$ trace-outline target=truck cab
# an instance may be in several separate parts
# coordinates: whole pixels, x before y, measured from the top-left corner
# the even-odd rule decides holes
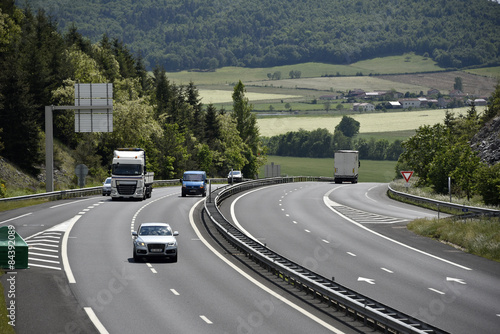
[[[112,165],[111,196],[112,200],[120,198],[126,198],[145,199],[151,197],[154,173],[146,171],[146,158],[144,150],[139,148],[121,148],[114,151]]]
[[[206,195],[206,171],[187,171],[183,173],[183,178],[179,180],[182,184],[181,193],[183,198],[187,195],[202,195],[204,198]]]

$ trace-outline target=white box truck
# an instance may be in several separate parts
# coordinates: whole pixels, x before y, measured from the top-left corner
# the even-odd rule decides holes
[[[359,156],[359,152],[352,150],[339,150],[335,151],[334,158],[334,182],[337,183],[347,182],[356,183],[358,182],[358,168],[360,167]]]
[[[118,148],[114,153],[112,164],[111,196],[112,200],[120,198],[133,198],[143,200],[151,197],[154,174],[153,172],[147,172],[146,165],[146,155],[144,149],[138,148]]]

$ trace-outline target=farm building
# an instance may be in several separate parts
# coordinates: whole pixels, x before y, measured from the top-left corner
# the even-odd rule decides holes
[[[356,111],[373,111],[375,110],[375,106],[373,104],[369,103],[354,103],[353,106],[353,110]]]
[[[419,99],[415,98],[408,98],[406,99],[400,99],[399,101],[404,109],[412,107],[413,108],[419,108],[421,104],[421,102]]]

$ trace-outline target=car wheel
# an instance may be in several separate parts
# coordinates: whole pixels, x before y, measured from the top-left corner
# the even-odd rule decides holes
[[[136,253],[135,247],[133,251],[133,256],[134,262],[139,262],[139,257]]]
[[[176,254],[175,256],[171,257],[171,262],[176,263],[178,259],[178,255]]]

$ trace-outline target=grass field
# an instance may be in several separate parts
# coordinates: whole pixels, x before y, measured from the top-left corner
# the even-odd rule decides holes
[[[247,82],[263,80],[268,80],[267,74],[279,71],[283,79],[288,78],[290,71],[301,71],[301,78],[308,78],[319,77],[327,75],[333,75],[354,76],[360,72],[365,76],[372,74],[390,74],[409,73],[439,71],[443,70],[431,59],[410,53],[402,55],[371,59],[347,65],[340,65],[317,63],[307,63],[266,68],[251,68],[225,67],[212,72],[181,71],[179,72],[168,72],[167,76],[169,80],[178,84],[187,84],[191,81],[198,85],[208,85],[225,84],[234,86],[238,81]]]
[[[333,177],[334,158],[319,159],[309,158],[286,157],[276,156],[268,156],[267,164],[281,165],[281,175],[300,176],[316,176]],[[387,183],[393,180],[396,175],[395,169],[396,161],[381,161],[361,160],[361,165],[359,171],[359,182],[378,182]],[[259,178],[265,177],[265,170],[263,166],[259,172]]]
[[[432,125],[443,122],[445,115],[446,109],[438,109],[434,110],[402,111],[396,112],[376,113],[354,114],[349,116],[360,122],[360,134],[368,133],[403,132],[411,133],[412,130],[416,130],[419,126],[426,125]],[[302,129],[310,131],[320,128],[325,128],[333,133],[335,126],[341,121],[341,116],[321,116],[313,117],[301,116],[299,117],[262,117],[257,120],[261,135],[268,137]],[[456,116],[466,113],[468,108],[458,108],[451,110]],[[484,110],[478,108],[478,112]]]
[[[387,91],[394,89],[400,92],[409,92],[418,94],[420,91],[425,92],[431,87],[424,85],[418,85],[410,83],[393,82],[382,77],[368,76],[351,76],[347,77],[318,77],[312,78],[290,79],[285,78],[281,80],[277,81],[264,80],[248,82],[244,83],[248,87],[257,86],[264,87],[268,86],[289,89],[313,90],[317,92],[317,96],[328,94],[328,92],[344,92],[355,89],[361,89],[365,91],[372,91],[376,90]]]
[[[199,94],[204,104],[215,104],[232,102],[232,98],[233,90],[208,90],[200,89]],[[301,95],[275,94],[252,92],[248,92],[244,95],[251,101],[270,100],[275,100],[295,98],[301,98]]]
[[[478,75],[494,78],[498,80],[500,80],[500,66],[495,66],[497,67],[491,67],[475,69],[466,70],[466,72],[467,72]]]

